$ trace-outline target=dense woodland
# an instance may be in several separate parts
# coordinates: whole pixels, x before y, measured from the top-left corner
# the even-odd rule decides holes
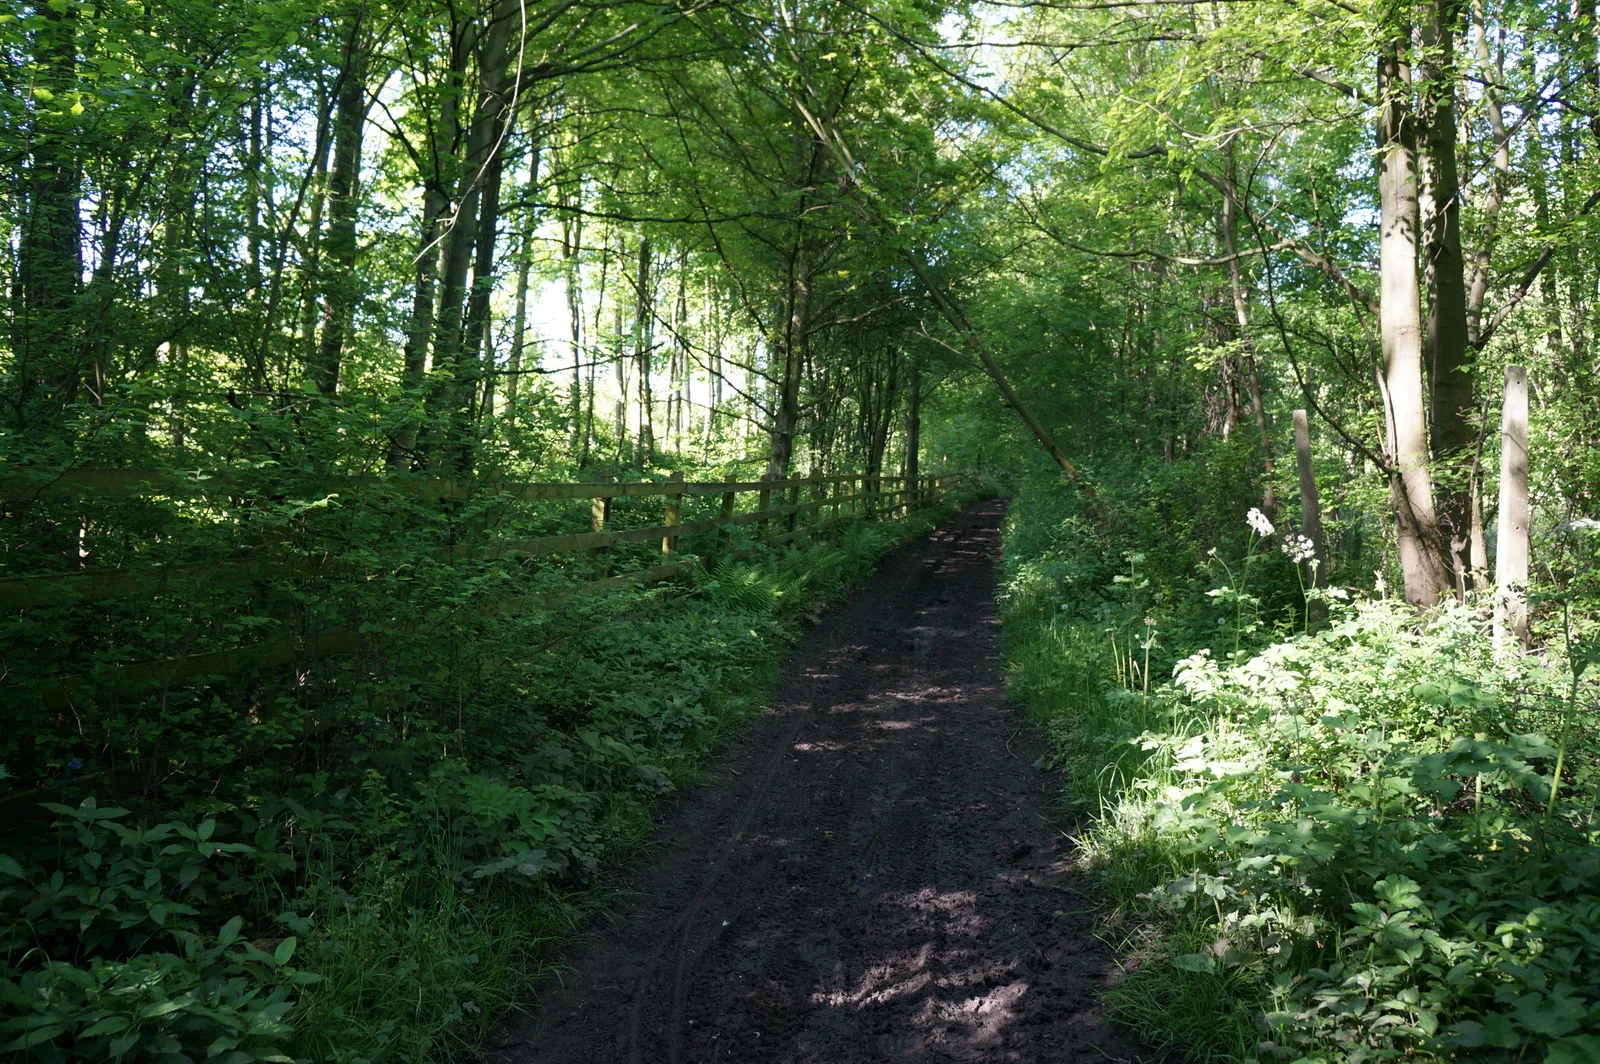
[[[763,699],[787,638],[937,512],[933,473],[1013,496],[1005,586],[1013,689],[1053,734],[1112,941],[1141,961],[1109,1003],[1144,1039],[1210,1060],[1600,1060],[1600,734],[1600,520],[1600,6],[1585,0],[1110,0],[987,3],[568,0],[49,0],[0,15],[0,217],[7,291],[0,345],[0,822],[0,1046],[25,1060],[425,1060],[475,1047],[596,900],[595,878],[646,836],[651,811]],[[655,540],[539,553],[517,543],[700,520],[661,548],[698,564],[601,596],[574,588],[661,561]],[[795,513],[709,529],[784,503],[833,525],[811,545],[762,543]],[[638,484],[604,503],[516,484]]]

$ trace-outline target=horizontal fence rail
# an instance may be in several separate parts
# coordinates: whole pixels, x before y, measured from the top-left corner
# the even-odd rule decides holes
[[[661,581],[689,573],[691,563],[677,556],[680,537],[719,533],[719,546],[735,528],[782,529],[755,542],[773,548],[825,535],[855,519],[881,513],[905,514],[937,503],[962,478],[958,473],[908,479],[855,473],[754,481],[686,482],[677,478],[648,482],[537,483],[490,480],[331,476],[293,473],[293,494],[339,494],[346,503],[394,497],[414,500],[593,501],[589,531],[500,541],[487,534],[473,542],[450,542],[429,554],[440,563],[597,552],[622,545],[660,543],[661,563],[587,581],[554,592],[511,597],[467,607],[472,613],[487,617],[548,608],[584,594]],[[364,648],[422,632],[427,619],[413,617],[337,630],[284,635],[247,645],[146,661],[107,663],[46,682],[0,688],[0,697],[29,699],[52,709],[65,709],[103,687],[167,686],[198,677],[228,677],[263,668],[356,653]],[[238,584],[267,579],[295,581],[353,573],[349,563],[281,548],[230,559],[0,577],[0,606],[23,610],[176,592],[193,587]],[[83,469],[62,473],[23,473],[0,477],[0,501],[84,500],[251,496],[282,488],[271,480],[272,470],[187,475],[153,470]],[[666,523],[633,528],[612,528],[612,500],[653,497],[666,501]],[[714,517],[682,521],[684,496],[721,496],[720,512]],[[738,496],[756,494],[755,510],[738,513]],[[377,564],[415,561],[379,556]]]

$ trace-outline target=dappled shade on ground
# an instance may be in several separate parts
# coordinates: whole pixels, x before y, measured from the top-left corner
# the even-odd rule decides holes
[[[621,908],[573,956],[571,969],[550,985],[540,1008],[509,1027],[489,1058],[498,1064],[711,1061],[1053,1061],[1137,1059],[1139,1050],[1106,1027],[1095,994],[1118,970],[1094,936],[1048,776],[1032,766],[1044,747],[1024,718],[1003,697],[994,574],[1003,504],[991,501],[954,518],[930,538],[892,557],[868,589],[816,628],[798,652],[775,706],[720,764],[707,785],[684,799],[663,823],[658,852],[629,876]]]

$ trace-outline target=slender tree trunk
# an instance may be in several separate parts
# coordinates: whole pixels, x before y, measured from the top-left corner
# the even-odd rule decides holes
[[[654,458],[655,446],[650,378],[652,373],[654,327],[652,257],[652,246],[649,234],[641,234],[637,261],[635,318],[632,341],[637,382],[638,436],[638,462],[642,467],[651,464]]]
[[[1469,567],[1471,495],[1470,472],[1466,464],[1476,436],[1470,418],[1476,407],[1468,344],[1468,298],[1461,235],[1455,99],[1455,45],[1461,13],[1457,0],[1435,0],[1423,30],[1420,71],[1424,82],[1422,124],[1426,149],[1422,165],[1426,177],[1423,222],[1426,274],[1430,285],[1424,345],[1432,382],[1430,419],[1433,469],[1443,488],[1439,495],[1440,548],[1450,564],[1458,594],[1464,597]]]
[[[75,119],[50,113],[42,92],[29,101],[28,152],[21,183],[26,201],[17,246],[12,346],[17,393],[11,405],[20,417],[16,429],[30,428],[36,441],[55,440],[65,408],[75,400],[80,384],[76,313],[83,263],[80,207],[82,174]],[[35,35],[39,87],[66,101],[77,84],[77,7],[39,5],[34,14],[41,24]]]
[[[1410,74],[1403,55],[1411,34],[1402,28],[1378,58],[1378,81],[1381,97],[1377,142],[1380,213],[1380,334],[1385,366],[1383,376],[1391,487],[1397,521],[1398,541],[1407,602],[1420,607],[1433,606],[1450,581],[1438,549],[1438,531],[1429,461],[1423,385],[1422,329],[1417,272],[1418,187],[1413,124],[1410,111]]]
[[[536,224],[536,218],[531,209],[526,212],[518,244],[518,255],[511,348],[508,357],[508,377],[505,391],[507,420],[514,425],[518,417],[517,407],[527,334],[528,294]],[[525,197],[530,198],[536,193],[541,153],[536,149],[531,153],[528,177],[525,186]]]
[[[1274,458],[1270,428],[1261,390],[1250,324],[1248,302],[1237,252],[1237,216],[1234,196],[1223,196],[1222,221],[1225,253],[1227,257],[1231,296],[1237,328],[1240,356],[1240,367],[1261,449],[1264,474],[1263,511],[1275,515],[1277,507],[1274,483]],[[1237,188],[1234,170],[1233,151],[1231,141],[1228,156],[1228,179],[1233,188]]]
[[[799,396],[805,345],[811,326],[812,277],[807,237],[802,229],[797,235],[794,254],[790,258],[786,314],[781,318],[774,340],[779,368],[767,469],[767,477],[780,479],[787,476],[791,465],[799,417]]]
[[[677,295],[674,314],[675,319],[674,336],[677,370],[673,378],[673,390],[671,398],[675,412],[669,419],[669,427],[673,437],[673,453],[681,451],[685,422],[685,405],[689,398],[690,380],[690,353],[686,334],[687,322],[687,254],[680,255]]]
[[[453,157],[460,131],[458,102],[470,51],[470,28],[464,24],[455,27],[446,92],[442,97],[438,127],[429,148],[426,173],[420,175],[424,189],[423,215],[418,251],[416,256],[412,306],[404,350],[401,389],[411,410],[419,413],[424,406],[428,351],[433,332],[437,299],[436,286],[449,199],[446,188],[452,173],[449,160]],[[420,422],[414,414],[401,423],[392,436],[385,466],[392,472],[411,466],[421,468],[427,463],[419,445]]]
[[[474,115],[468,128],[462,183],[445,245],[439,308],[434,332],[433,365],[441,379],[430,391],[432,409],[428,420],[446,429],[451,462],[462,471],[470,468],[475,432],[471,415],[482,367],[467,364],[469,338],[466,331],[471,324],[467,309],[469,271],[478,252],[481,221],[498,219],[498,182],[511,101],[507,93],[510,34],[519,23],[520,6],[516,0],[495,0],[478,54],[478,82]],[[486,195],[492,202],[484,215]]]
[[[315,141],[310,211],[304,238],[302,242],[298,336],[294,350],[301,365],[315,377],[317,354],[317,314],[318,298],[323,286],[322,252],[324,239],[323,224],[329,193],[329,168],[333,137],[334,94],[329,92],[329,86],[319,77],[318,90],[321,100],[319,107],[319,127]]]
[[[337,393],[344,347],[353,303],[360,289],[355,273],[361,152],[367,106],[364,6],[358,5],[351,10],[336,100],[333,136],[333,160],[328,189],[329,221],[326,248],[329,270],[323,274],[321,286],[324,300],[321,338],[312,368],[315,386],[324,396]]]
[[[461,398],[456,414],[458,425],[454,432],[454,468],[461,473],[471,472],[481,431],[479,426],[492,418],[496,369],[496,357],[491,334],[491,300],[495,278],[495,253],[498,235],[499,209],[504,172],[504,146],[491,150],[483,178],[475,243],[472,282],[463,327]],[[497,139],[509,138],[512,130],[504,118],[496,131]]]
[[[570,451],[576,456],[582,449],[584,387],[582,365],[582,301],[580,252],[583,226],[582,216],[564,212],[561,221],[564,290],[568,317],[573,374],[569,396],[570,422]],[[574,183],[574,193],[581,195],[581,183]],[[568,192],[561,193],[563,203],[568,202]]]

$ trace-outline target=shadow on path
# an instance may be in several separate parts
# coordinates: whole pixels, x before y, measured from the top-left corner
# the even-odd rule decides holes
[[[997,500],[958,514],[927,539],[889,558],[869,586],[813,630],[796,653],[776,703],[719,763],[707,785],[685,796],[664,819],[651,860],[626,875],[627,898],[607,923],[579,945],[560,985],[551,984],[540,1008],[510,1023],[487,1058],[494,1064],[673,1064],[710,1061],[852,1064],[856,1062],[1048,1062],[1138,1060],[1140,1048],[1107,1028],[1096,1007],[1096,992],[1118,973],[1113,958],[1096,939],[1070,863],[1070,843],[1051,819],[1058,782],[1032,767],[1045,743],[1004,696],[995,582],[1004,504]]]

